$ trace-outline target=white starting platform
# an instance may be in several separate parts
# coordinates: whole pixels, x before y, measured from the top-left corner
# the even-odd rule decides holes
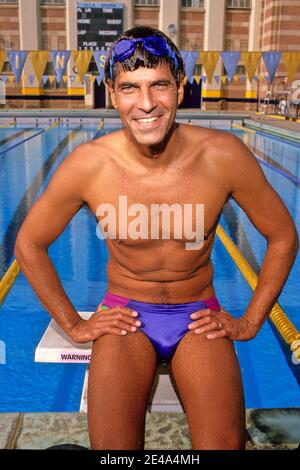
[[[89,364],[91,355],[92,342],[82,344],[74,342],[70,339],[52,318],[36,349],[35,354],[35,362],[58,363],[85,363]],[[183,412],[182,407],[172,384],[168,371],[167,366],[159,365],[157,371],[150,398],[148,409],[152,412]],[[80,407],[80,412],[87,413],[87,398],[88,376],[88,368],[84,379]],[[88,319],[94,312],[83,312],[79,311],[78,313],[82,318]]]

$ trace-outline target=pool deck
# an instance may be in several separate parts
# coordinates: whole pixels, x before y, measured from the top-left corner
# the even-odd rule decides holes
[[[287,119],[281,116],[267,115],[250,111],[208,111],[196,109],[179,109],[177,112],[177,118],[184,122],[190,122],[202,120],[208,122],[219,121],[231,123],[238,123],[246,128],[276,136],[291,142],[300,143],[300,119],[297,120]],[[107,120],[106,122],[114,122],[119,121],[119,113],[113,109],[78,109],[74,110],[62,109],[46,109],[4,109],[0,110],[0,125],[5,124],[13,120],[18,124],[25,118],[36,120],[36,122],[51,122],[58,119],[63,123],[77,121],[87,120],[87,123],[93,121],[99,122]]]
[[[69,412],[53,413],[0,413],[0,449],[45,449],[53,445],[74,444],[90,448],[87,424],[87,415],[82,413]],[[300,440],[300,408],[290,408],[286,409],[250,409],[246,411],[247,427],[247,450],[259,449],[294,449],[298,447]],[[147,412],[146,419],[145,444],[145,450],[192,450],[186,417],[184,413],[153,413]]]
[[[292,142],[300,144],[300,122],[291,120],[281,119],[277,117],[267,116],[257,114],[253,114],[250,119],[247,117],[243,119],[243,123],[245,127],[253,130],[260,131],[264,132],[264,133],[279,137]]]

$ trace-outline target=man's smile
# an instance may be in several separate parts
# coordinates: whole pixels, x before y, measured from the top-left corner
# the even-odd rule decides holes
[[[151,117],[149,118],[143,118],[137,119],[138,122],[143,123],[149,123],[157,120],[159,118],[157,117]]]
[[[133,120],[136,122],[138,130],[139,129],[145,129],[150,130],[159,127],[161,121],[161,117],[163,116],[155,116],[151,117],[146,117]]]

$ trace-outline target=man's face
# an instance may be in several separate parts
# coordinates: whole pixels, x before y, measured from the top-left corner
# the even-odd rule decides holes
[[[178,106],[183,98],[183,80],[178,89],[175,80],[167,64],[154,68],[147,68],[141,67],[134,71],[118,71],[115,81],[114,88],[110,87],[111,96],[113,105],[119,112],[123,123],[135,141],[140,145],[149,147],[157,145],[161,143],[172,126],[175,120],[176,112]]]

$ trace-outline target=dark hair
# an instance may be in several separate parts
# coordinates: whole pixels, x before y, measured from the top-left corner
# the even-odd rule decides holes
[[[117,74],[118,70],[129,71],[134,71],[140,67],[153,68],[163,64],[168,64],[178,87],[181,79],[186,75],[184,62],[179,50],[169,37],[159,30],[151,27],[139,26],[128,30],[120,35],[113,44],[106,59],[104,69],[105,82],[108,84],[112,82],[113,84]],[[115,44],[122,39],[127,39],[144,38],[149,36],[157,36],[165,39],[170,48],[175,54],[178,64],[178,69],[173,60],[168,53],[168,55],[161,57],[152,54],[143,48],[142,44],[137,45],[132,56],[126,59],[122,62],[115,62],[112,69],[112,78],[110,74],[110,60],[112,56]]]

